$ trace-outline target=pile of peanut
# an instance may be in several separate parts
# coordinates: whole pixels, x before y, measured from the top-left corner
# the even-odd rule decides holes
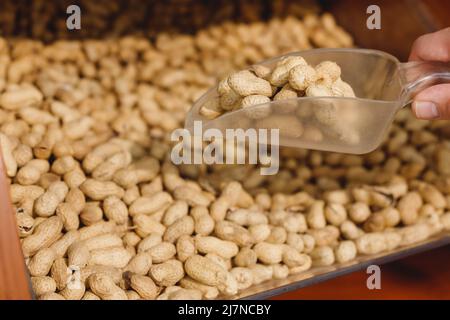
[[[317,122],[333,131],[335,135],[348,142],[356,143],[360,141],[355,133],[349,133],[349,129],[339,121],[337,107],[323,102],[316,105],[296,105],[295,101],[288,102],[277,105],[270,105],[270,101],[277,101],[293,99],[300,97],[356,97],[352,87],[341,79],[341,68],[333,61],[323,61],[314,67],[310,65],[300,56],[294,56],[283,57],[273,68],[261,64],[253,65],[250,69],[233,73],[220,81],[217,87],[217,96],[208,101],[200,108],[199,113],[207,119],[212,120],[227,112],[245,109],[245,117],[256,121],[253,125],[258,128],[263,128],[267,129],[280,127],[280,134],[285,136],[318,142],[323,139],[323,132],[312,123]],[[304,123],[309,123],[306,127]]]
[[[331,15],[309,16],[302,21],[295,18],[275,19],[267,23],[238,24],[227,23],[202,30],[192,36],[159,34],[153,43],[143,38],[129,37],[111,40],[60,41],[46,45],[38,41],[0,39],[0,142],[23,250],[35,295],[40,299],[207,299],[231,296],[270,279],[283,279],[311,268],[349,262],[359,255],[377,254],[417,243],[450,228],[450,128],[447,122],[418,121],[405,109],[400,113],[389,137],[381,148],[367,155],[357,156],[296,149],[281,149],[280,172],[273,176],[263,176],[256,165],[173,165],[170,160],[170,132],[181,126],[186,112],[197,98],[221,77],[271,56],[319,45],[351,45],[351,38],[335,25]]]

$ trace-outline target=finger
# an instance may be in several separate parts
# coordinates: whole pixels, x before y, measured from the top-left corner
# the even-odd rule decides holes
[[[421,92],[416,96],[415,96],[412,108],[417,118],[430,120],[433,119],[450,119],[450,84],[439,84],[426,89]]]
[[[424,35],[418,38],[413,44],[410,55],[409,61],[450,61],[450,27],[445,29],[432,33]]]

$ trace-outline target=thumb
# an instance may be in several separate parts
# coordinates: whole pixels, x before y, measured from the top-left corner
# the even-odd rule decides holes
[[[420,119],[432,120],[433,119],[445,119],[450,120],[450,84],[440,84],[428,88],[422,91],[414,97],[414,101],[412,105],[412,109],[416,117]]]

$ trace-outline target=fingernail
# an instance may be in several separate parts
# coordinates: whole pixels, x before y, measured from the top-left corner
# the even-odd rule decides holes
[[[437,106],[433,102],[425,101],[418,101],[414,102],[413,106],[415,113],[418,118],[423,119],[429,120],[439,118],[439,112]]]

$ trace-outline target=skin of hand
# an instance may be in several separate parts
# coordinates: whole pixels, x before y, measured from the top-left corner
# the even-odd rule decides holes
[[[450,83],[448,84],[441,84],[430,87],[422,91],[414,97],[412,109],[417,118],[422,119],[450,119]],[[416,40],[413,45],[410,54],[409,61],[435,61],[450,62],[450,27],[433,33],[423,35]]]

